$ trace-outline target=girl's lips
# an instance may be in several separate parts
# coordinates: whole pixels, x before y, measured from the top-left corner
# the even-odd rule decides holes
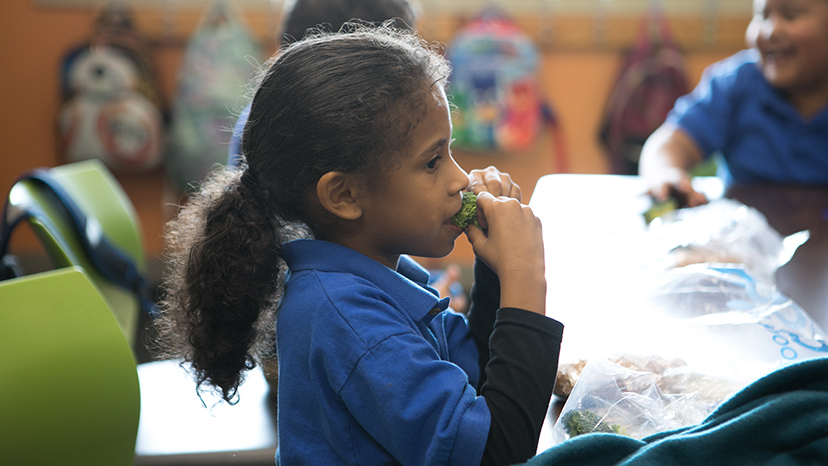
[[[444,225],[448,226],[451,229],[453,229],[460,233],[462,233],[464,230],[457,226],[451,223],[450,219],[444,222]]]

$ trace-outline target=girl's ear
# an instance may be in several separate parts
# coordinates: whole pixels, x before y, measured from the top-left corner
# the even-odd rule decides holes
[[[356,220],[362,216],[362,209],[358,201],[357,201],[361,190],[359,185],[352,176],[339,172],[328,172],[321,177],[317,184],[317,196],[320,203],[325,210],[338,217],[347,220]]]

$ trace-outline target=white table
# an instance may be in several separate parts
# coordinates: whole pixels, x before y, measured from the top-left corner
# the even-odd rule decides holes
[[[546,265],[547,293],[547,315],[565,324],[562,360],[567,357],[567,339],[589,337],[600,321],[600,330],[611,332],[614,318],[623,318],[624,294],[635,278],[628,274],[631,263],[635,263],[638,250],[635,246],[647,228],[642,214],[653,204],[643,183],[638,177],[622,175],[553,174],[540,178],[534,190],[529,205],[542,222]],[[541,433],[538,451],[543,451],[552,446],[550,432],[563,406],[563,401],[553,399]],[[723,196],[723,186],[717,178],[696,178],[693,186],[711,199]]]
[[[240,401],[232,406],[224,402],[216,404],[218,399],[209,394],[204,396],[204,405],[196,392],[194,379],[174,359],[140,364],[138,370],[141,394],[141,410],[136,447],[135,465],[196,465],[229,464],[274,466],[277,437],[275,400],[270,395],[270,388],[260,368],[247,373],[246,379],[239,389]]]
[[[547,314],[565,323],[562,359],[566,357],[568,339],[596,337],[592,332],[612,332],[614,323],[625,317],[625,293],[641,278],[630,264],[636,264],[646,226],[641,214],[650,207],[651,201],[641,180],[636,176],[555,174],[543,177],[539,180],[529,204],[543,223],[548,290]],[[717,178],[696,178],[693,186],[711,199],[722,197],[735,199],[762,212],[769,224],[783,236],[809,229],[810,239],[797,249],[790,261],[777,270],[775,280],[778,291],[800,305],[823,329],[828,328],[828,186],[788,186],[766,185],[732,186],[725,191]],[[551,446],[549,433],[563,404],[559,400],[551,404],[541,436],[539,452]]]

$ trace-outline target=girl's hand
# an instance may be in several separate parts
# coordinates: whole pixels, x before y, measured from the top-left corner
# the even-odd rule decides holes
[[[467,190],[478,194],[485,191],[490,193],[496,197],[507,197],[521,200],[521,194],[520,187],[513,181],[508,173],[501,172],[492,165],[484,169],[478,169],[472,170],[469,174],[469,185]]]
[[[541,314],[545,313],[546,290],[544,253],[541,223],[529,207],[520,203],[517,199],[502,196],[498,198],[486,191],[478,193],[477,204],[481,224],[487,231],[486,233],[472,224],[466,230],[466,234],[473,248],[475,255],[482,260],[498,275],[501,285],[501,307],[513,307],[527,310]]]

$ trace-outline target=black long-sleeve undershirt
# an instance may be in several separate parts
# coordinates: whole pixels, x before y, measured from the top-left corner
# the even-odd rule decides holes
[[[479,260],[474,265],[474,284],[471,291],[469,318],[470,332],[479,350],[481,373],[477,391],[485,398],[491,413],[491,426],[480,465],[510,465],[523,462],[535,455],[542,425],[545,418],[555,381],[563,329],[563,325],[555,320],[526,310],[514,308],[500,308],[500,283],[495,273]]]

